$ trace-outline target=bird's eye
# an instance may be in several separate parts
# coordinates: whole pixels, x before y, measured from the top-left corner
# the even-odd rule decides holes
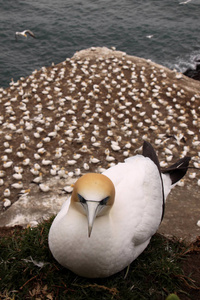
[[[85,201],[84,197],[82,197],[79,193],[78,196],[80,203],[85,204],[86,203],[86,199]]]
[[[109,199],[109,196],[100,201],[100,205],[105,206],[107,203]]]

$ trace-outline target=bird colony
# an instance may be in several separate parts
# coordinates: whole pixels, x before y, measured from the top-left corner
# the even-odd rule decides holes
[[[47,178],[64,179],[71,177],[77,178],[84,173],[91,172],[100,172],[130,156],[140,153],[143,139],[149,141],[159,153],[159,159],[163,168],[171,164],[179,158],[187,155],[192,157],[187,179],[200,187],[200,84],[177,72],[137,57],[129,56],[125,53],[104,48],[93,48],[76,53],[73,57],[59,64],[33,71],[31,75],[15,82],[11,80],[9,88],[0,89],[0,192],[0,210],[6,209],[16,201],[20,195],[31,193],[31,184],[37,185],[39,192],[43,193],[51,191],[51,187],[46,184]],[[63,192],[70,193],[73,187],[63,185]]]

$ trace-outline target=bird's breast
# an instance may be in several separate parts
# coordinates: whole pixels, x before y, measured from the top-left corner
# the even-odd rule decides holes
[[[108,215],[95,218],[94,226],[90,237],[88,237],[88,228],[87,219],[85,215],[79,216],[79,222],[73,222],[78,219],[76,217],[74,220],[75,214],[70,212],[69,215],[65,216],[55,227],[52,225],[49,236],[49,245],[52,253],[56,260],[62,265],[80,276],[91,277],[103,277],[108,276],[122,269],[133,260],[133,252],[131,240],[128,240],[118,226],[114,225]]]

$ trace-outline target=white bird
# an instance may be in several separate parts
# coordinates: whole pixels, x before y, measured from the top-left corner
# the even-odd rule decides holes
[[[11,193],[9,189],[7,189],[9,188],[5,189],[3,194],[4,194],[5,197],[9,197]]]
[[[13,162],[14,161],[4,161],[3,166],[4,168],[8,168],[12,166]]]
[[[39,176],[35,177],[32,181],[34,183],[38,184],[42,182],[43,177],[41,172],[40,171]]]
[[[74,159],[75,160],[67,160],[67,164],[69,165],[73,165],[77,163],[78,162]]]
[[[192,1],[193,0],[187,0],[182,2],[178,3],[181,5],[182,5],[186,4]]]
[[[74,174],[77,176],[80,176],[81,172],[80,168],[75,168],[74,172],[75,170]]]
[[[11,184],[11,188],[12,187],[16,189],[22,189],[23,188],[23,184],[20,180],[18,183],[15,183]]]
[[[112,142],[111,146],[112,150],[117,151],[119,151],[121,149],[119,145],[117,144],[119,143]]]
[[[150,39],[154,36],[152,35],[147,35],[146,37]]]
[[[3,155],[2,157],[1,155],[1,160],[5,162],[8,160],[8,156],[7,155]]]
[[[157,156],[153,148],[149,143],[145,141],[143,147],[143,154],[126,159],[124,163],[120,163],[110,168],[101,174],[93,173],[89,173],[79,178],[75,184],[71,198],[64,203],[60,211],[54,220],[50,229],[49,236],[49,247],[54,257],[60,264],[81,276],[92,278],[101,277],[106,277],[121,271],[140,255],[149,243],[152,236],[157,230],[163,217],[164,213],[165,200],[171,189],[171,186],[183,177],[187,171],[190,158],[186,157],[180,160],[175,164],[161,173]]]
[[[55,166],[52,166],[51,170],[50,168],[50,173],[53,177],[54,176],[57,174],[57,168]]]
[[[51,165],[52,163],[52,161],[47,159],[43,159],[42,161],[42,165]]]
[[[22,180],[22,174],[20,173],[14,173],[13,175],[13,179],[14,178],[17,180]]]
[[[82,155],[78,153],[74,153],[73,158],[76,160],[78,160],[81,156]]]
[[[106,161],[110,162],[115,161],[115,157],[108,155],[106,155]]]
[[[89,170],[90,167],[89,166],[86,162],[85,164],[84,162],[83,167],[85,170]]]
[[[63,191],[65,191],[67,193],[71,193],[73,190],[74,185],[72,184],[68,186],[65,186],[63,189]]]
[[[32,37],[35,38],[36,38],[36,37],[32,31],[28,30],[25,30],[21,32],[16,32],[15,35],[16,41],[18,37],[19,36],[23,36],[27,38],[27,34]]]
[[[90,163],[94,163],[95,164],[100,162],[100,160],[99,159],[92,156],[90,158]]]
[[[39,187],[42,192],[47,192],[51,189],[50,188],[48,185],[41,183],[40,182]]]
[[[23,168],[20,166],[14,166],[14,171],[17,173],[23,173]]]
[[[7,198],[5,198],[4,200],[3,198],[3,203],[4,201],[3,205],[5,208],[10,206],[11,205],[11,201]]]
[[[25,166],[29,165],[30,163],[30,158],[27,158],[23,160],[22,164]]]

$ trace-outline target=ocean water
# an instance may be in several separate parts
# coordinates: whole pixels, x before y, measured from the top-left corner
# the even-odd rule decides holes
[[[0,0],[0,86],[7,87],[11,79],[17,80],[22,76],[28,76],[33,70],[56,63],[60,62],[71,56],[77,51],[94,46],[101,46],[114,47],[118,50],[124,51],[128,54],[146,58],[170,68],[176,68],[179,72],[195,65],[194,58],[200,55],[200,43],[199,24],[200,0],[192,0],[185,4],[180,4],[183,0],[98,0],[30,0],[26,1],[20,0]],[[16,42],[15,32],[24,30],[29,28],[36,35],[37,39],[20,37]]]

